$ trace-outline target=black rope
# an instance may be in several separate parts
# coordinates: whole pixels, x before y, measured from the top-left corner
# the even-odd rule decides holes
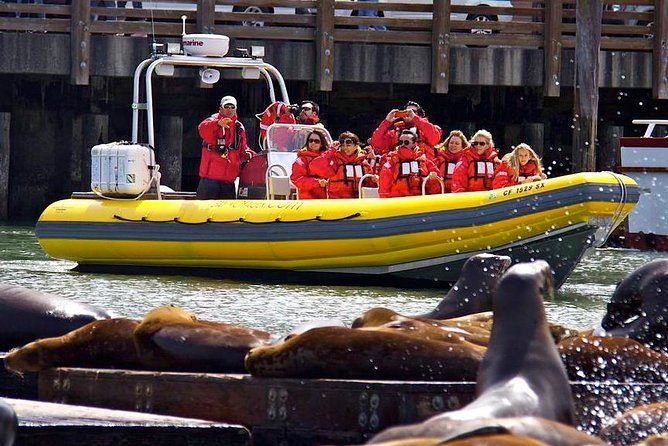
[[[311,221],[315,221],[330,222],[347,220],[361,216],[361,213],[357,212],[343,217],[333,218],[327,219],[320,216],[299,220],[284,220],[279,217],[272,220],[264,221],[250,221],[242,217],[232,220],[217,221],[210,218],[200,222],[190,222],[181,220],[177,217],[165,220],[152,220],[145,216],[138,219],[127,218],[116,214],[114,214],[113,218],[123,221],[132,222],[167,223],[177,223],[189,225],[200,225],[210,223],[222,224],[233,223],[263,224],[274,223],[299,223]]]

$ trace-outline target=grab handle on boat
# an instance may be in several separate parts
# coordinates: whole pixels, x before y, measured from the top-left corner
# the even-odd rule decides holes
[[[378,180],[378,176],[374,174],[365,174],[360,178],[358,186],[358,198],[362,199],[363,198],[379,198],[378,186],[374,187],[363,187],[363,184],[366,179],[370,178],[374,179],[377,184]]]
[[[440,176],[428,176],[424,178],[423,177],[422,186],[422,195],[426,195],[426,186],[427,182],[432,180],[436,180],[440,183],[441,193],[440,191],[441,194],[445,193],[444,181],[443,180]]]
[[[284,195],[289,201],[293,187],[285,167],[281,164],[275,163],[268,166],[265,179],[266,191],[266,197],[268,201],[277,195]],[[273,169],[279,170],[282,175],[278,176],[272,176]]]

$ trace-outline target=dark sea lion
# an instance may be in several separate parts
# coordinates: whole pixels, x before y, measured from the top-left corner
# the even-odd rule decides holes
[[[450,380],[462,381],[473,380],[485,349],[465,341],[445,342],[441,340],[449,335],[421,321],[405,321],[395,325],[362,329],[352,329],[341,327],[328,327],[316,328],[291,338],[278,345],[255,347],[246,356],[246,369],[255,376],[270,377],[393,379]],[[429,335],[440,338],[436,340],[428,339]]]
[[[8,284],[0,284],[0,351],[6,351],[12,348],[20,346],[37,339],[62,335],[93,321],[112,317],[111,313],[91,305],[83,304],[58,296]]]
[[[638,406],[628,410],[614,420],[600,431],[599,436],[610,443],[621,446],[630,445],[642,441],[651,436],[659,436],[668,434],[668,402],[659,402],[655,403]],[[661,441],[656,438],[655,442]]]
[[[141,365],[134,346],[134,330],[139,325],[138,321],[120,318],[95,321],[62,336],[42,339],[30,343],[22,347],[11,350],[5,357],[5,368],[15,372],[37,372],[44,369],[55,367],[118,368],[141,369]]]
[[[640,343],[631,339],[619,337],[604,337],[589,336],[569,338],[559,343],[558,348],[571,380],[604,381],[614,380],[624,382],[665,383],[668,375],[668,355],[651,349]]]
[[[549,330],[543,304],[543,294],[553,292],[553,279],[549,265],[544,260],[512,266],[501,279],[493,300],[494,322],[488,348],[477,375],[477,399],[460,410],[438,415],[418,424],[387,429],[372,439],[372,443],[410,437],[439,437],[449,435],[454,427],[460,426],[463,421],[478,420],[497,421],[509,417],[529,416],[569,424],[573,423],[574,409],[568,377]],[[524,435],[513,430],[513,434]],[[533,438],[544,440],[529,434]]]
[[[666,335],[668,324],[668,259],[656,259],[635,270],[625,277],[615,290],[601,324],[607,335],[614,336],[624,336],[638,341],[656,350],[668,352],[668,339]]]
[[[18,426],[18,421],[17,416],[13,408],[7,403],[4,400],[0,399],[0,446],[13,446]]]
[[[469,258],[463,266],[460,276],[455,284],[437,306],[430,312],[409,317],[415,318],[438,319],[448,319],[492,310],[492,297],[500,278],[512,262],[510,257],[491,254],[479,254]]]
[[[135,344],[141,361],[145,368],[153,370],[198,372],[245,373],[244,357],[251,348],[268,343],[272,338],[271,334],[263,331],[236,325],[199,320],[193,315],[177,307],[161,307],[148,312],[134,332]]]

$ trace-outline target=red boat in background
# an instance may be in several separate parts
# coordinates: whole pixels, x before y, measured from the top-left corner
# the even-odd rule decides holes
[[[634,179],[643,192],[637,205],[631,212],[628,217],[627,229],[623,243],[624,247],[646,250],[668,251],[668,136],[660,137],[652,136],[657,126],[668,126],[668,120],[633,120],[633,124],[647,125],[646,131],[642,137],[620,137],[621,159],[620,172]]]

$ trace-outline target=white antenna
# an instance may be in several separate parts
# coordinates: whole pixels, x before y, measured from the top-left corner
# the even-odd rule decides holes
[[[186,15],[182,15],[181,17],[182,23],[182,35],[185,36],[186,34],[186,20],[187,16]]]

